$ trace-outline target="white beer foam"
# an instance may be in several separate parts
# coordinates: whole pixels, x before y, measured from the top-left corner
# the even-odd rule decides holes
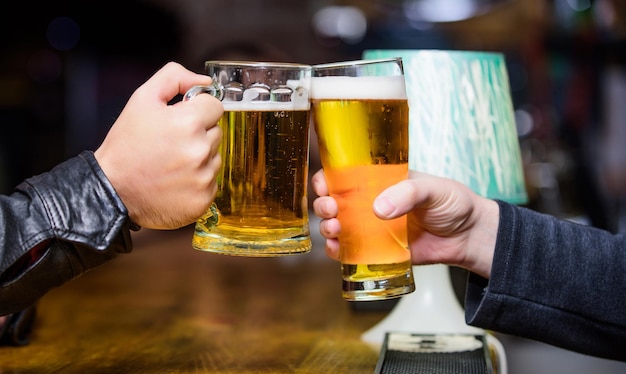
[[[404,76],[365,76],[357,77],[335,76],[329,76],[325,77],[313,77],[311,80],[311,99],[361,99],[378,100],[382,99],[403,100],[407,99]]]

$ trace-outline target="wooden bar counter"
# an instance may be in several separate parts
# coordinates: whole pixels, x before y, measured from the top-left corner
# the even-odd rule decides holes
[[[192,228],[164,232],[144,230],[134,234],[135,250],[130,254],[124,255],[48,293],[39,303],[36,323],[30,344],[22,347],[0,347],[0,373],[330,373],[373,373],[379,352],[361,341],[359,335],[384,317],[385,312],[356,312],[341,298],[339,265],[325,256],[322,244],[318,240],[310,254],[276,258],[256,258],[234,257],[196,251],[191,246]]]

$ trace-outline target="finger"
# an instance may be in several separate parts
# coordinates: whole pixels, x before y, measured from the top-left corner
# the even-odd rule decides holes
[[[177,102],[173,105],[178,111],[181,106],[185,110],[189,110],[191,116],[200,116],[204,129],[207,130],[214,128],[217,124],[224,112],[223,104],[216,98],[207,94],[201,94],[190,100]],[[183,116],[179,112],[178,116]]]
[[[410,197],[414,195],[413,190],[414,186],[406,180],[404,180],[386,189],[378,195],[374,201],[373,206],[374,213],[380,218],[387,219],[396,218],[409,211],[409,207],[413,201]]]
[[[335,217],[330,219],[325,219],[320,222],[319,227],[319,231],[321,235],[327,239],[334,239],[338,237],[341,229],[339,221]]]
[[[212,79],[207,75],[195,73],[174,62],[169,62],[154,74],[143,86],[156,90],[157,94],[162,101],[167,102],[179,94],[183,94],[194,85],[208,85],[212,83]]]
[[[339,249],[339,243],[337,239],[327,239],[326,242],[325,251],[328,257],[334,260],[338,261],[340,260]]]
[[[380,218],[387,219],[396,218],[405,214],[428,201],[429,197],[429,191],[435,191],[439,188],[436,184],[439,179],[421,174],[414,174],[411,179],[407,179],[399,182],[387,188],[377,196],[373,204],[374,213]]]
[[[320,169],[313,175],[311,181],[314,192],[319,196],[325,196],[329,195],[329,193],[325,178],[323,171],[323,169]]]
[[[219,145],[221,144],[222,136],[222,129],[218,126],[214,126],[207,130],[207,140],[209,144],[209,157],[213,158],[217,155],[219,155]]]
[[[335,199],[329,196],[323,196],[316,198],[313,202],[313,209],[315,214],[319,217],[324,219],[337,217],[338,213],[338,207],[337,203]]]

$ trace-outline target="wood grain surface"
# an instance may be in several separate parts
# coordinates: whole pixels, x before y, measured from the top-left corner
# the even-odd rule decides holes
[[[384,317],[384,311],[357,311],[341,298],[339,264],[328,259],[319,246],[308,254],[279,258],[256,258],[234,257],[196,251],[191,246],[192,229],[185,229],[163,232],[143,230],[134,235],[135,249],[131,254],[124,255],[50,292],[39,303],[35,328],[30,344],[23,347],[0,347],[0,373],[349,373],[373,373],[378,357],[378,350],[362,342],[359,335]]]

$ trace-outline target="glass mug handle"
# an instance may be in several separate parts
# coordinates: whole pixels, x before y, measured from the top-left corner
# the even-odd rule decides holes
[[[203,93],[207,93],[221,101],[224,97],[224,91],[223,87],[214,81],[211,85],[196,85],[192,87],[185,93],[183,97],[183,101],[189,100],[198,95]]]

